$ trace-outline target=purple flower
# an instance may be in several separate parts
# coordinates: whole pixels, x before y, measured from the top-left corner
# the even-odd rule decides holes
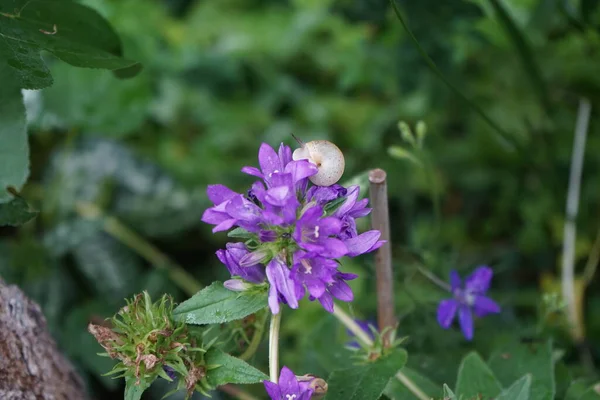
[[[267,277],[270,284],[268,299],[268,303],[274,315],[280,312],[279,303],[281,302],[285,302],[292,308],[298,308],[298,300],[295,291],[295,283],[290,276],[291,274],[289,269],[285,263],[278,257],[277,257],[270,261],[266,268]]]
[[[226,250],[218,250],[216,254],[218,258],[227,268],[232,276],[238,276],[249,282],[258,283],[263,282],[266,276],[265,273],[264,268],[259,264],[241,267],[239,262],[250,253],[246,248],[246,246],[242,243],[226,243]]]
[[[263,383],[268,394],[272,400],[310,400],[314,390],[310,388],[310,385],[300,383],[293,372],[288,368],[285,365],[281,370],[278,384],[276,383],[265,380]]]
[[[475,269],[473,273],[465,279],[464,289],[462,286],[462,282],[457,272],[453,270],[450,275],[451,290],[454,298],[441,301],[438,307],[437,314],[438,322],[442,328],[447,329],[450,327],[457,313],[460,327],[464,335],[467,340],[472,340],[474,328],[473,317],[473,311],[477,317],[482,317],[491,313],[499,313],[501,309],[499,305],[491,299],[485,296],[490,284],[493,275],[493,271],[490,267],[482,266]]]
[[[269,286],[268,302],[273,313],[280,312],[280,303],[288,304],[292,308],[297,308],[300,300],[308,293],[311,301],[318,299],[326,310],[333,312],[333,298],[350,302],[354,296],[346,281],[355,279],[357,275],[340,273],[337,259],[344,256],[354,257],[375,250],[383,244],[378,231],[369,231],[358,235],[355,219],[368,215],[367,199],[359,200],[359,186],[346,188],[338,184],[327,186],[309,186],[309,178],[318,172],[318,167],[307,160],[292,160],[292,153],[289,147],[282,144],[277,152],[267,144],[260,145],[258,160],[259,168],[246,166],[242,171],[259,179],[244,196],[222,185],[210,185],[206,191],[213,205],[203,213],[202,221],[214,225],[213,232],[225,231],[235,227],[241,228],[234,237],[244,237],[245,243],[228,244],[225,250],[218,250],[217,256],[235,278],[226,282],[226,286],[232,290],[243,291],[250,287],[247,282],[258,284],[268,280]]]
[[[323,209],[319,206],[314,206],[305,211],[297,222],[295,231],[293,237],[300,247],[308,251],[320,254],[325,257],[332,258],[338,258],[344,256],[349,251],[343,241],[333,236],[339,235],[341,228],[341,221],[334,217],[323,217]]]
[[[176,371],[171,367],[166,365],[164,365],[163,368],[164,371],[171,380],[175,380],[177,377]]]

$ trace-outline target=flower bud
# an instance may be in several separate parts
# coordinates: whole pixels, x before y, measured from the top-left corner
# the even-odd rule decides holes
[[[226,288],[232,291],[242,292],[247,290],[251,288],[253,285],[251,284],[238,279],[232,279],[225,281],[223,284]]]
[[[325,397],[327,393],[328,389],[328,385],[326,381],[320,378],[313,375],[308,374],[306,375],[296,377],[298,381],[301,386],[306,386],[313,390],[313,394],[310,400],[319,400]]]
[[[266,249],[260,249],[253,252],[247,254],[242,257],[239,262],[240,267],[247,267],[254,266],[258,264],[263,264],[269,261],[272,256]]]

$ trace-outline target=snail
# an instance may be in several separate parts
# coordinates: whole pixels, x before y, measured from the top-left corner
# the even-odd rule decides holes
[[[345,166],[345,162],[343,154],[339,148],[334,144],[325,140],[317,140],[304,143],[293,135],[292,135],[301,146],[293,152],[292,156],[293,160],[307,160],[317,166],[318,172],[309,178],[312,183],[319,186],[330,186],[338,182],[343,174]]]

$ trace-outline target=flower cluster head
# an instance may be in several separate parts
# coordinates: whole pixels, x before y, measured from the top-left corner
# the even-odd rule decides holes
[[[292,308],[298,308],[298,301],[308,293],[311,301],[317,299],[328,312],[333,312],[333,298],[352,302],[353,294],[346,281],[356,279],[357,275],[340,272],[337,259],[344,256],[353,257],[375,250],[384,243],[379,240],[380,232],[373,230],[358,235],[355,219],[368,215],[367,199],[359,200],[359,186],[344,187],[338,184],[327,186],[309,185],[309,179],[317,174],[320,166],[307,159],[293,159],[291,148],[281,143],[278,152],[264,142],[260,148],[258,158],[260,168],[244,167],[242,172],[259,178],[245,194],[239,194],[223,185],[210,185],[206,192],[214,205],[203,213],[202,221],[214,225],[213,232],[224,231],[235,228],[229,235],[246,239],[245,243],[228,243],[225,249],[216,252],[219,259],[236,279],[225,283],[231,290],[245,290],[252,284],[262,284],[266,279],[269,284],[269,305],[274,315],[280,312],[280,303],[288,304]]]
[[[466,339],[470,341],[473,337],[474,330],[473,313],[478,317],[483,317],[491,313],[499,313],[501,310],[499,305],[491,299],[485,296],[489,288],[493,275],[493,271],[490,267],[482,266],[475,269],[475,271],[465,279],[464,288],[458,274],[455,270],[451,271],[450,277],[451,289],[454,298],[441,301],[438,307],[437,314],[438,322],[442,328],[447,329],[450,327],[457,314],[461,329]]]

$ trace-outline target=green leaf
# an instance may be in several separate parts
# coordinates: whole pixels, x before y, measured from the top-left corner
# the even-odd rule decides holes
[[[503,385],[507,386],[524,375],[531,374],[532,378],[530,400],[539,400],[554,399],[555,391],[554,363],[552,359],[552,347],[550,342],[524,344],[518,343],[509,344],[495,351],[490,358],[489,363],[490,367]]]
[[[246,239],[250,239],[253,235],[253,234],[242,228],[239,227],[234,229],[227,233],[227,236],[233,238]]]
[[[502,387],[494,375],[492,371],[480,356],[476,352],[472,352],[464,357],[459,368],[457,382],[455,390],[457,396],[467,399],[480,395],[484,397],[495,397],[502,391]]]
[[[448,384],[444,384],[443,387],[443,392],[444,400],[457,400],[456,396],[452,390],[446,385]]]
[[[0,226],[6,225],[15,226],[19,226],[29,221],[37,216],[39,212],[31,210],[28,204],[20,197],[16,197],[8,203],[0,203]]]
[[[122,46],[118,36],[107,22],[93,9],[68,0],[10,0],[3,2],[0,8],[0,58],[14,73],[21,88],[38,89],[52,85],[52,79],[48,70],[39,56],[39,50],[46,50],[73,66],[116,70],[127,68],[129,72],[138,63],[122,58]]]
[[[29,175],[28,142],[25,110],[21,90],[11,69],[0,62],[0,175],[0,203],[10,202],[14,197],[5,189],[12,187],[19,191]],[[0,60],[3,59],[0,52]]]
[[[174,319],[183,322],[196,325],[222,323],[241,319],[262,309],[267,306],[267,290],[261,290],[241,292],[235,292],[225,288],[221,282],[215,282],[208,287],[203,289],[192,297],[175,308],[173,315]]]
[[[410,161],[419,166],[423,166],[422,165],[421,161],[410,152],[402,147],[398,146],[392,146],[388,149],[388,153],[393,157],[399,159],[404,159]]]
[[[136,379],[132,377],[126,377],[126,384],[124,396],[124,400],[140,400],[142,395],[145,390],[149,388],[151,384],[144,381],[141,381],[139,385],[136,385]]]
[[[521,61],[524,70],[528,78],[537,94],[541,105],[548,111],[551,107],[547,90],[546,85],[541,76],[543,76],[527,40],[523,33],[521,32],[499,0],[489,0],[496,13],[501,24],[513,43]]]
[[[328,384],[328,393],[325,400],[376,400],[380,398],[389,381],[399,370],[403,368],[407,360],[407,352],[402,349],[398,349],[389,355],[367,364],[340,370],[333,371],[327,380]]]
[[[258,383],[270,379],[267,375],[242,360],[228,354],[217,348],[211,348],[205,355],[205,360],[208,366],[220,366],[214,369],[208,369],[206,378],[209,384],[213,387],[224,385],[229,383],[240,384],[249,384]]]
[[[579,399],[580,400],[600,400],[600,392],[597,387],[597,385],[594,386],[589,388]]]
[[[426,394],[430,397],[435,398],[442,391],[439,385],[436,384],[428,378],[411,368],[405,367],[401,371]],[[420,400],[408,388],[397,379],[391,379],[386,387],[384,393],[390,398],[396,400]]]
[[[490,125],[497,134],[501,144],[503,144],[508,150],[513,151],[519,147],[516,142],[513,136],[511,135],[497,124],[493,119],[486,114],[480,106],[470,99],[443,75],[434,62],[421,45],[406,22],[395,0],[389,0],[399,21],[417,48],[417,49],[429,67],[438,77],[443,82],[459,97],[468,105],[483,119]]]
[[[514,383],[507,389],[502,392],[495,400],[530,400],[530,391],[532,379],[531,375],[527,374],[518,380]]]
[[[565,396],[565,400],[579,400],[586,392],[590,386],[590,382],[586,379],[579,379],[572,382],[569,386]]]

